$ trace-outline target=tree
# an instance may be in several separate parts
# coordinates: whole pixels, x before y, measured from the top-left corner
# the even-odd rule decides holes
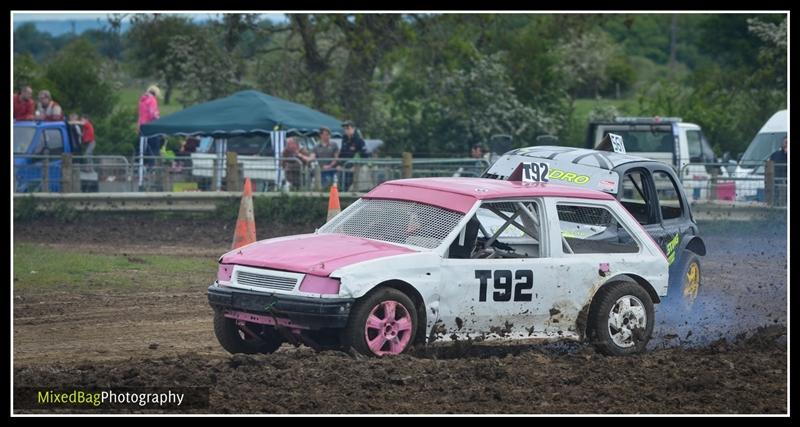
[[[171,66],[168,53],[171,41],[176,37],[192,38],[196,32],[197,28],[188,17],[164,14],[135,14],[131,19],[131,25],[126,35],[129,48],[128,57],[132,61],[135,73],[141,77],[163,79],[165,90],[164,101],[166,105],[170,103],[173,89],[183,77],[179,72],[178,68]]]
[[[333,15],[331,17],[344,35],[343,41],[348,53],[347,60],[341,82],[340,97],[344,110],[358,123],[368,123],[370,116],[370,106],[372,102],[373,88],[371,84],[376,70],[386,52],[398,45],[404,40],[404,35],[401,14],[360,14],[355,16]]]
[[[599,90],[608,83],[608,77],[607,68],[610,60],[616,53],[616,47],[606,33],[598,30],[577,35],[558,47],[561,59],[560,69],[571,83],[568,90],[573,99],[582,96],[595,97],[599,95]]]
[[[182,89],[180,102],[185,105],[189,105],[210,100],[229,95],[239,87],[232,58],[216,41],[210,30],[206,29],[197,32],[194,36],[176,36],[171,39],[167,55],[169,65],[167,69],[169,73],[173,73],[183,77],[176,86]]]
[[[465,155],[473,143],[485,143],[495,134],[510,134],[518,144],[530,143],[541,133],[554,134],[559,131],[555,121],[538,110],[519,102],[504,63],[503,53],[492,55],[479,55],[467,69],[448,70],[443,67],[429,67],[425,70],[426,80],[416,82],[419,86],[415,96],[394,96],[388,108],[383,110],[381,123],[375,124],[375,128],[393,144],[388,151],[411,150],[420,155],[444,156],[449,155]],[[392,86],[396,90],[407,90],[408,81]]]
[[[119,97],[103,74],[101,57],[87,40],[78,38],[64,49],[46,66],[44,76],[55,85],[50,89],[54,97],[66,112],[76,112],[87,113],[97,118],[104,117],[111,113]]]

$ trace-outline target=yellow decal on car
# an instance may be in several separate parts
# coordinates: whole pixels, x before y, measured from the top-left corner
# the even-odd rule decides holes
[[[677,234],[666,244],[667,256],[669,264],[672,264],[675,258],[675,250],[679,243],[681,235]]]
[[[553,168],[549,171],[548,178],[551,179],[564,181],[576,184],[585,184],[590,181],[590,177],[587,175],[579,175],[572,172],[568,172],[558,169]]]

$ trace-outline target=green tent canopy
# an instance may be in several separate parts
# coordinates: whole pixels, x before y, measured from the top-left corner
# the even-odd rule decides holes
[[[221,137],[250,134],[268,134],[274,130],[282,130],[288,133],[299,133],[304,134],[317,131],[321,127],[328,127],[334,134],[340,134],[341,121],[331,116],[302,105],[252,90],[237,92],[230,96],[190,107],[141,126],[142,135],[146,137],[161,135],[197,135]]]

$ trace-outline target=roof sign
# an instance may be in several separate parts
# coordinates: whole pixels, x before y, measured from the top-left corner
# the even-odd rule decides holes
[[[522,164],[522,173],[521,180],[524,182],[547,182],[549,181],[548,177],[550,169],[548,164],[545,162],[526,162]]]

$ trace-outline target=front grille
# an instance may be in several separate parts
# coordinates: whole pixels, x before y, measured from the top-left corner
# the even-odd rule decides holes
[[[236,274],[236,282],[240,285],[253,286],[277,290],[290,291],[294,289],[297,283],[297,278],[283,277],[265,274],[261,274],[242,271],[238,271]]]

